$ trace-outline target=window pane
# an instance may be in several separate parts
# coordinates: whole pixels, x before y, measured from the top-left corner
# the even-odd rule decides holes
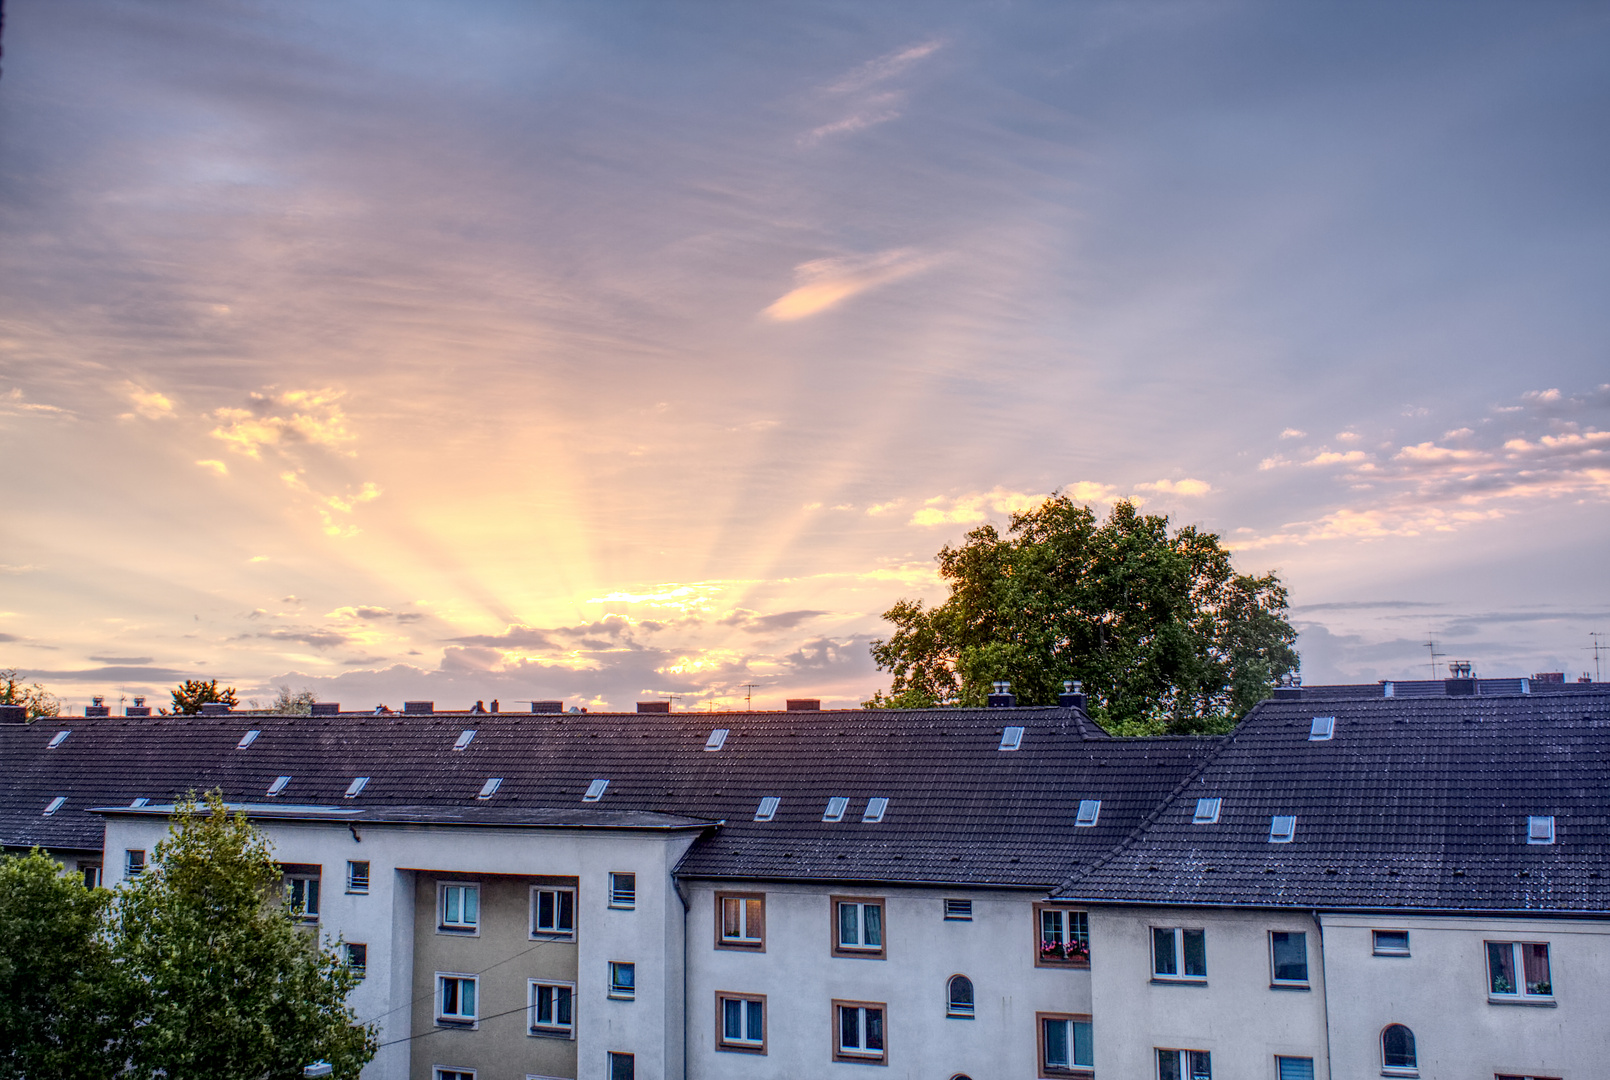
[[[1547,943],[1524,943],[1521,947],[1526,988],[1528,994],[1552,994],[1549,968],[1548,947]]]
[[[1271,935],[1274,966],[1274,978],[1278,981],[1306,982],[1308,978],[1306,958],[1306,934],[1299,932],[1275,932]]]
[[[1406,1026],[1394,1024],[1386,1028],[1382,1035],[1383,1053],[1383,1063],[1384,1067],[1415,1068],[1417,1064],[1413,1034]]]
[[[567,1026],[573,1024],[573,1003],[574,991],[569,987],[558,987],[556,991],[558,1001],[557,1018],[559,1024]]]
[[[461,988],[462,1007],[461,1011],[464,1016],[473,1016],[476,1012],[476,982],[472,979],[460,980]]]
[[[314,878],[306,882],[306,891],[305,910],[308,915],[319,915],[320,879]],[[1546,955],[1545,957],[1545,969],[1546,967]]]
[[[1093,1052],[1093,1036],[1092,1023],[1085,1021],[1075,1021],[1071,1024],[1073,1031],[1073,1064],[1077,1066],[1092,1067],[1094,1063]]]
[[[464,887],[464,923],[474,925],[478,920],[478,888],[474,886]]]
[[[742,1008],[743,1002],[733,999],[723,999],[723,1028],[724,1038],[731,1040],[741,1039],[743,1035],[742,1026]]]
[[[1301,1058],[1281,1057],[1277,1059],[1278,1065],[1278,1080],[1315,1080],[1314,1063],[1312,1058]]]
[[[1068,912],[1068,918],[1069,940],[1087,944],[1089,940],[1088,913],[1082,911]]]
[[[1064,939],[1062,917],[1064,912],[1052,910],[1042,910],[1041,914],[1042,930],[1042,942],[1062,943]]]
[[[870,947],[881,947],[882,943],[881,932],[881,905],[868,904],[862,906],[862,912],[864,935],[864,944]]]
[[[1186,1055],[1189,1061],[1189,1074],[1190,1080],[1211,1080],[1211,1074],[1210,1053],[1206,1051],[1187,1051]]]
[[[1487,946],[1490,974],[1490,991],[1496,994],[1518,993],[1513,964],[1512,948],[1510,943],[1488,942]]]
[[[574,892],[564,891],[557,894],[558,900],[558,918],[557,929],[566,932],[574,931]]]
[[[758,1042],[762,1040],[764,1031],[763,1016],[763,1003],[758,1001],[748,1001],[744,1003],[747,1016],[747,1026],[746,1035],[748,1039]]]
[[[609,1056],[610,1064],[610,1075],[609,1080],[635,1080],[635,1059],[632,1054],[611,1052]]]
[[[974,1003],[973,990],[973,985],[967,977],[959,975],[952,978],[949,985],[949,1000],[952,1006],[963,1006],[967,1011],[971,1011]]]
[[[746,938],[758,940],[761,936],[761,929],[763,924],[762,903],[761,899],[745,899],[744,904],[745,913],[744,934]]]
[[[883,1009],[868,1008],[864,1010],[866,1018],[866,1049],[871,1050],[881,1051],[884,1045],[883,1032]]]
[[[722,898],[722,928],[721,933],[724,938],[736,938],[740,936],[740,914],[742,910],[741,901],[736,898]]]
[[[535,1024],[553,1024],[553,1003],[554,987],[538,986],[536,990],[535,1013]]]
[[[1184,971],[1186,975],[1206,977],[1205,930],[1181,930],[1184,958]]]
[[[442,979],[441,984],[441,1014],[446,1015],[452,1015],[458,1013],[458,984],[456,979]]]
[[[860,1009],[852,1007],[840,1006],[840,1046],[844,1049],[860,1049],[859,1022]]]
[[[548,891],[538,891],[537,926],[541,929],[550,929],[554,927],[555,906],[556,894]]]
[[[1158,1080],[1182,1080],[1179,1051],[1171,1050],[1157,1050],[1158,1064]]]
[[[448,923],[456,923],[460,921],[460,888],[448,886],[444,890],[444,921]]]
[[[856,945],[860,943],[858,912],[860,906],[850,903],[840,903],[839,908],[839,940],[841,945]]]
[[[1043,1023],[1046,1066],[1068,1068],[1071,1064],[1068,1026],[1068,1021],[1045,1019]]]
[[[1179,974],[1175,952],[1175,935],[1173,930],[1153,928],[1153,938],[1154,960],[1154,973],[1160,975],[1174,975]]]

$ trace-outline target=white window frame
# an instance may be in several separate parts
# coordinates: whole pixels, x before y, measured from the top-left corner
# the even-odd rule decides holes
[[[291,775],[279,775],[271,784],[267,790],[266,795],[272,797],[276,797],[284,791],[293,778]]]
[[[946,979],[946,1017],[951,1018],[960,1018],[973,1019],[976,1014],[976,985],[970,977],[962,973],[956,973]],[[965,980],[972,1000],[965,1003],[956,1002],[953,990],[957,979]]]
[[[1555,1001],[1552,947],[1549,941],[1485,940],[1483,949],[1489,1001],[1497,1003],[1530,1002],[1544,1003]],[[1543,945],[1547,955],[1549,971],[1549,990],[1545,992],[1528,991],[1524,965],[1524,946]],[[1512,970],[1515,980],[1515,989],[1510,992],[1494,991],[1493,986],[1493,976],[1491,950],[1493,946],[1508,947]]]
[[[725,991],[717,991],[717,1049],[764,1055],[767,1046],[768,1000],[766,995]],[[729,1002],[738,1003],[741,1007],[739,1011],[741,1036],[732,1036],[728,1034],[726,1026],[726,1010]],[[760,1029],[758,1034],[751,1029],[752,1014],[749,1005],[760,1005]]]
[[[765,951],[765,894],[720,892],[715,895],[716,930],[718,947],[746,949],[752,951]],[[729,904],[736,905],[738,936],[727,935],[726,909]],[[758,905],[758,927],[751,925],[750,912],[750,903]]]
[[[1222,806],[1222,797],[1202,797],[1197,800],[1192,821],[1193,825],[1200,825],[1213,824],[1218,822]]]
[[[608,997],[613,1000],[631,1001],[636,999],[635,962],[610,960],[609,967]],[[630,975],[630,983],[622,982],[619,977],[623,973]]]
[[[848,797],[834,796],[828,799],[822,818],[822,822],[841,822],[847,810],[849,802]]]
[[[369,782],[370,777],[366,776],[356,776],[350,783],[344,793],[343,797],[348,799],[358,797],[363,791]]]
[[[239,741],[236,746],[236,750],[244,750],[251,746],[261,735],[261,729],[252,729],[245,732]]]
[[[862,956],[883,956],[886,950],[888,931],[885,899],[880,897],[832,897],[832,904],[834,952]],[[880,941],[875,944],[866,944],[864,939],[868,936],[865,915],[867,907],[879,909],[878,930]],[[847,907],[855,909],[856,943],[846,943],[843,939],[843,910]]]
[[[57,796],[52,799],[43,812],[42,816],[52,816],[62,808],[68,801],[68,796]]]
[[[125,849],[124,872],[126,878],[134,878],[143,873],[147,864],[147,853],[145,849]]]
[[[758,822],[768,822],[773,820],[780,805],[780,797],[774,796],[765,796],[760,801],[757,807],[754,820]]]
[[[1196,927],[1150,927],[1153,959],[1152,976],[1153,981],[1176,982],[1206,982],[1208,977],[1205,971],[1200,974],[1185,974],[1185,953],[1183,945],[1184,934],[1188,932],[1202,934],[1203,950],[1203,964],[1206,968],[1206,952],[1205,929]],[[1159,970],[1156,934],[1167,933],[1172,934],[1172,944],[1175,973],[1166,973]]]
[[[355,942],[343,942],[344,947],[342,959],[345,966],[351,971],[355,972],[360,979],[366,978],[367,970],[367,943]],[[355,948],[363,950],[364,960],[362,964],[353,964],[351,950]]]
[[[887,1062],[888,1050],[888,1012],[886,1003],[834,1000],[833,1014],[835,1055],[836,1059],[875,1062]],[[843,1012],[853,1009],[856,1013],[856,1028],[857,1046],[846,1046],[843,1041]],[[877,1012],[882,1025],[881,1040],[883,1045],[876,1049],[868,1048],[870,1014],[873,1010]]]
[[[346,892],[355,895],[367,895],[370,889],[371,877],[371,863],[363,860],[347,860]],[[359,866],[363,867],[363,875],[360,883],[354,868]]]
[[[1411,942],[1410,931],[1406,930],[1384,929],[1372,929],[1372,955],[1390,957],[1407,957],[1411,955]],[[1402,935],[1404,944],[1401,948],[1394,946],[1382,944],[1382,938],[1384,934]]]
[[[528,984],[528,1034],[535,1037],[561,1038],[574,1041],[576,1035],[576,1010],[578,1002],[575,983],[548,979],[529,979]],[[539,988],[554,990],[553,1010],[556,1017],[559,1010],[559,991],[568,991],[570,996],[570,1020],[568,1024],[555,1021],[551,1023],[540,1023],[537,1016]]]
[[[433,1080],[463,1080],[467,1078],[471,1080],[477,1080],[477,1070],[471,1069],[433,1066]]]
[[[459,935],[479,936],[481,907],[479,894],[480,882],[452,881],[438,881],[437,886],[437,932]],[[474,890],[476,911],[474,922],[463,920],[464,904],[462,894],[459,901],[460,919],[454,922],[448,922],[448,889],[465,890]]]
[[[582,797],[582,801],[589,802],[599,801],[607,791],[610,783],[610,779],[598,778],[591,781],[588,788]]]
[[[497,793],[501,786],[502,782],[502,777],[496,777],[487,779],[482,786],[476,796],[480,800],[489,800]]]
[[[1003,752],[1012,752],[1020,749],[1025,730],[1023,726],[1004,726],[1002,732],[1002,738],[997,750]]]
[[[609,872],[609,907],[613,909],[626,910],[635,909],[637,900],[636,873],[627,871]]]
[[[1212,1080],[1211,1051],[1180,1048],[1155,1048],[1154,1054],[1155,1066],[1159,1080],[1163,1077],[1163,1061],[1170,1056],[1176,1063],[1180,1080]],[[1205,1073],[1193,1071],[1197,1061],[1197,1054],[1205,1060],[1207,1068]]]
[[[47,745],[47,749],[54,749],[62,745],[71,734],[71,729],[58,731],[51,739]]]
[[[890,801],[888,797],[873,797],[868,799],[862,818],[862,823],[882,823]]]
[[[716,752],[721,750],[730,732],[728,728],[715,728],[710,733],[704,746],[704,752]]]
[[[576,937],[576,923],[578,911],[578,889],[570,886],[533,886],[530,891],[529,927],[531,939],[570,940]],[[552,928],[544,928],[539,925],[541,906],[541,896],[544,892],[554,894],[553,911],[555,921]],[[559,926],[559,917],[562,913],[563,905],[560,899],[561,894],[570,896],[570,927],[566,929]]]
[[[1036,1017],[1037,1061],[1037,1075],[1058,1077],[1088,1075],[1093,1068],[1093,1061],[1082,1063],[1077,1061],[1078,1053],[1077,1026],[1081,1024],[1091,1026],[1093,1060],[1093,1020],[1088,1014],[1038,1013]],[[1049,1030],[1052,1025],[1061,1026],[1066,1041],[1068,1060],[1064,1062],[1054,1062],[1050,1060]]]
[[[313,903],[310,909],[306,909],[299,917],[303,922],[313,923],[319,921],[320,913],[321,886],[322,874],[304,873],[287,873],[283,875],[287,907],[294,907],[294,895],[297,883],[301,884],[304,900],[311,895]]]
[[[437,971],[435,975],[435,1015],[437,1024],[478,1028],[480,998],[477,974]],[[459,1012],[450,1014],[445,1011],[447,980],[458,981]],[[472,987],[473,1011],[469,1013],[463,1012],[463,986],[466,982]]]
[[[478,729],[463,729],[458,735],[452,748],[453,751],[464,751],[473,741],[478,733]]]
[[[1268,933],[1271,985],[1275,987],[1306,988],[1310,987],[1309,970],[1309,961],[1305,931],[1271,930]],[[1275,934],[1294,935],[1302,939],[1303,947],[1304,977],[1300,979],[1283,979],[1278,976],[1275,952]]]

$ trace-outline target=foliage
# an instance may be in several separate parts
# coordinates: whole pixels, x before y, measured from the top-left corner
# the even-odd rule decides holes
[[[1285,676],[1297,670],[1296,634],[1285,618],[1286,590],[1276,575],[1238,575],[1217,536],[1186,525],[1170,535],[1167,516],[1142,515],[1128,502],[1117,503],[1106,521],[1060,494],[1031,510],[1014,514],[1006,537],[989,524],[971,531],[961,547],[944,546],[937,558],[952,595],[937,607],[902,598],[884,616],[896,630],[871,645],[877,666],[894,674],[890,692],[875,694],[868,707],[927,707],[940,704],[983,705],[992,681],[1009,680],[1021,704],[1053,704],[1065,679],[1082,681],[1092,717],[1118,735],[1225,731]]]
[[[234,687],[218,688],[217,678],[207,681],[192,678],[171,691],[173,706],[171,710],[163,710],[163,715],[193,715],[201,713],[201,705],[209,703],[223,703],[233,708],[240,703]]]
[[[7,1080],[108,1080],[117,1075],[115,986],[109,948],[102,933],[110,895],[105,890],[84,888],[81,877],[64,874],[59,863],[36,849],[26,856],[0,856],[0,1078]]]
[[[128,1057],[137,1076],[147,1077],[159,1072],[169,1080],[206,1080],[231,1077],[295,1080],[310,1061],[326,1060],[335,1066],[333,1076],[355,1078],[377,1050],[373,1029],[359,1024],[344,998],[358,980],[331,951],[321,950],[315,937],[285,906],[281,874],[267,843],[242,814],[230,815],[215,791],[200,808],[191,800],[176,808],[169,837],[157,845],[152,863],[119,898],[114,921],[114,954],[131,979],[130,1007],[135,1032]]]
[[[277,698],[265,709],[267,713],[283,715],[311,715],[313,704],[318,700],[316,694],[310,689],[304,688],[293,692],[288,686],[277,686]]]
[[[60,709],[59,700],[37,683],[26,685],[21,682],[18,671],[14,669],[0,669],[0,704],[25,706],[28,720],[59,715]]]

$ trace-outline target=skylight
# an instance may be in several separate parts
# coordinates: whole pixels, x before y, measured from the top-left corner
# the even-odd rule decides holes
[[[1080,802],[1075,823],[1076,827],[1094,827],[1097,823],[1102,801],[1087,799]]]
[[[1555,818],[1551,815],[1546,816],[1529,816],[1528,821],[1528,833],[1527,840],[1528,844],[1541,845],[1550,845],[1555,843]]]
[[[68,737],[71,733],[71,730],[63,730],[56,733],[49,742],[47,748],[52,749],[59,747]]]
[[[344,798],[353,798],[358,796],[365,788],[370,778],[366,776],[360,776],[354,778],[349,785],[344,794]]]
[[[1215,797],[1204,797],[1197,800],[1192,824],[1209,824],[1218,822],[1222,798]]]
[[[477,734],[478,729],[465,729],[459,734],[452,748],[455,751],[461,751],[467,748],[471,743]]]
[[[881,822],[886,812],[889,801],[887,797],[872,797],[868,801],[862,818],[862,822],[873,823]]]
[[[704,750],[709,752],[722,750],[730,729],[722,728],[717,728],[712,730],[705,743]]]
[[[281,775],[271,784],[267,791],[267,795],[272,796],[276,796],[284,790],[292,778],[290,775]]]
[[[1269,843],[1288,843],[1292,841],[1295,833],[1297,818],[1293,816],[1285,816],[1277,815],[1272,817],[1269,836]]]
[[[1001,742],[998,748],[1001,751],[1015,751],[1019,749],[1024,733],[1024,728],[1020,726],[1008,726],[1003,728]]]
[[[485,781],[476,797],[483,800],[489,799],[497,792],[500,787],[502,782],[502,778],[490,778]]]
[[[67,796],[57,796],[51,801],[43,812],[43,816],[50,816],[57,812],[67,801]]]
[[[260,729],[247,730],[238,743],[236,749],[247,749],[258,738],[261,733]]]
[[[847,797],[835,797],[829,798],[822,820],[826,822],[838,822],[842,820],[847,808],[849,801]]]
[[[754,817],[754,821],[772,821],[780,804],[780,798],[775,796],[766,796],[761,799]]]
[[[609,779],[594,779],[590,784],[583,797],[583,801],[597,801],[602,798],[610,783]]]
[[[1334,733],[1335,717],[1316,717],[1312,718],[1309,737],[1309,741],[1324,741],[1332,739]]]
[[[150,801],[149,797],[137,797],[129,803],[130,808],[140,808],[149,805]]]

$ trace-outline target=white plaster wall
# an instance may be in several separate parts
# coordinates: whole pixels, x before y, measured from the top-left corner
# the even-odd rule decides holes
[[[1327,1079],[1324,957],[1329,941],[1322,942],[1316,921],[1301,913],[1107,906],[1090,908],[1092,965],[1091,984],[1096,1077],[1142,1080],[1156,1075],[1155,1048],[1207,1050],[1212,1054],[1213,1075],[1231,1080],[1272,1080],[1276,1075],[1276,1055],[1314,1058],[1316,1079]],[[1207,978],[1201,985],[1153,981],[1150,930],[1154,927],[1192,927],[1206,930]],[[1272,989],[1269,931],[1306,932],[1310,990]],[[1358,1077],[1366,1073],[1338,1070],[1337,1076]]]
[[[1038,1076],[1037,1012],[1089,1013],[1089,972],[1077,969],[1035,968],[1034,903],[1042,894],[1023,892],[692,882],[688,930],[688,1076],[704,1080],[794,1080],[805,1077],[838,1077],[886,1080],[944,1080],[959,1072],[982,1080]],[[887,1067],[833,1062],[833,999],[886,1002]],[[833,895],[883,896],[885,900],[886,960],[854,959],[831,956]],[[766,994],[768,1012],[766,1056],[716,1050],[716,991]],[[715,948],[715,893],[732,891],[766,894],[766,952],[753,953]],[[945,1017],[947,982],[956,973],[968,975],[975,987],[976,1017],[970,1020]],[[945,897],[972,899],[974,916],[971,922],[943,919]]]
[[[1403,1023],[1415,1033],[1420,1078],[1426,1080],[1465,1080],[1502,1074],[1558,1076],[1570,1079],[1610,1076],[1610,921],[1441,917],[1326,915],[1326,982],[1330,989],[1332,1061],[1337,1077],[1380,1075],[1379,1033],[1390,1023]],[[1489,1004],[1485,948],[1488,941],[1548,941],[1555,1007]],[[1373,956],[1373,929],[1409,930],[1411,954],[1407,957]]]

